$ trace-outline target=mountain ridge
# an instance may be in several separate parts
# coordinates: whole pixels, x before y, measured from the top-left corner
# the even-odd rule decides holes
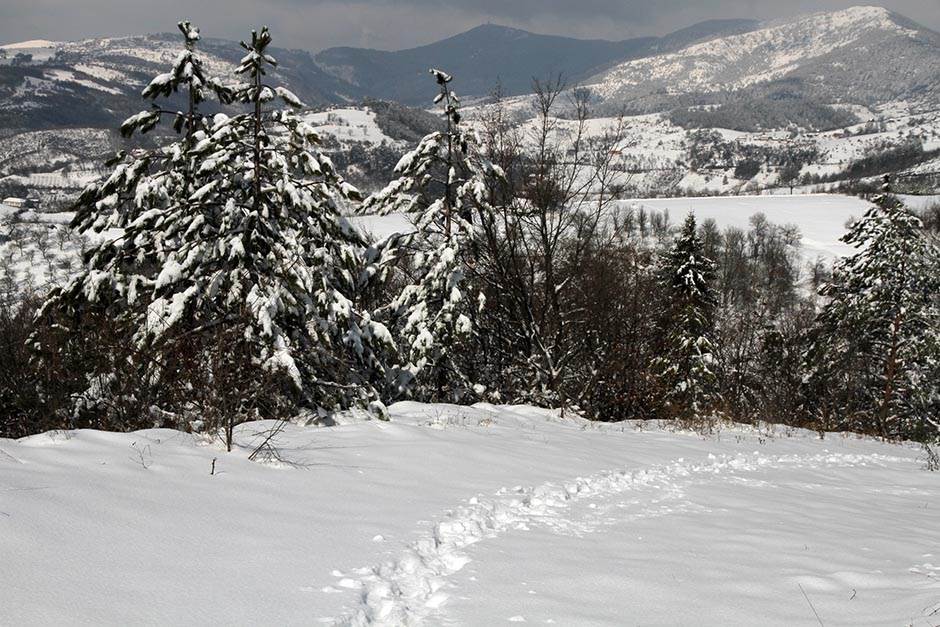
[[[923,107],[940,107],[940,34],[882,7],[861,6],[833,12],[821,12],[761,23],[748,20],[711,20],[659,37],[644,37],[618,41],[577,39],[541,34],[495,24],[484,24],[439,41],[406,50],[386,51],[347,47],[331,48],[315,53],[294,49],[274,49],[280,64],[273,79],[294,91],[308,105],[319,108],[374,99],[427,107],[435,91],[426,68],[440,67],[455,75],[456,93],[469,98],[488,96],[499,82],[505,96],[529,94],[532,78],[562,73],[569,85],[588,86],[598,98],[597,114],[663,112],[706,106],[765,104],[793,101],[812,109],[831,104],[874,106],[895,101],[912,101]],[[60,128],[112,128],[143,105],[139,90],[174,59],[180,47],[177,35],[153,34],[58,43],[41,40],[4,44],[5,59],[0,59],[0,128],[6,132]],[[236,42],[207,37],[199,45],[211,73],[230,77],[242,53]]]
[[[753,21],[731,20],[697,24],[663,37],[647,37],[621,41],[585,40],[535,33],[486,23],[435,43],[401,51],[379,51],[355,48],[334,48],[314,54],[304,50],[279,48],[271,50],[281,63],[273,73],[276,80],[294,91],[306,104],[316,107],[345,104],[371,98],[421,106],[429,103],[435,89],[427,74],[427,67],[440,66],[459,77],[455,87],[463,96],[486,96],[500,82],[506,94],[527,93],[533,77],[560,73],[573,83],[616,62],[683,46],[687,42],[751,28]],[[5,44],[0,65],[0,128],[35,130],[69,127],[112,128],[143,105],[138,96],[144,84],[171,64],[180,47],[177,35],[170,33],[94,38],[73,42],[30,41]],[[230,77],[242,53],[236,42],[206,36],[199,46],[211,74]]]
[[[689,105],[715,104],[723,96],[749,94],[796,96],[832,102],[851,102],[864,105],[881,104],[894,100],[918,100],[936,105],[940,100],[940,34],[882,7],[861,6],[833,12],[820,12],[765,23],[751,31],[692,45],[678,51],[626,61],[586,80],[586,85],[609,106],[635,103],[638,110],[650,111],[666,109],[670,100]]]
[[[327,48],[313,57],[322,70],[366,90],[370,96],[395,100],[413,105],[426,103],[428,93],[426,71],[430,65],[441,66],[459,78],[458,93],[476,96],[487,95],[498,84],[507,95],[527,93],[533,78],[560,73],[572,84],[616,62],[679,48],[691,42],[749,29],[758,25],[754,20],[709,20],[660,37],[641,37],[623,40],[579,39],[555,35],[546,35],[495,24],[483,24],[469,30],[430,44],[396,51],[349,47]]]

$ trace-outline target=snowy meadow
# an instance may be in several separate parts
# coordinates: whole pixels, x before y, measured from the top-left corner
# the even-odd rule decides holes
[[[181,21],[174,51],[135,52],[162,69],[142,84],[143,107],[123,121],[114,157],[70,175],[67,165],[47,182],[56,195],[78,179],[86,184],[65,211],[48,212],[12,196],[0,211],[0,625],[95,624],[556,625],[940,625],[940,208],[921,186],[934,181],[935,117],[916,118],[912,104],[875,141],[850,107],[793,107],[806,119],[854,122],[801,143],[795,123],[775,131],[678,132],[680,118],[727,120],[720,106],[612,118],[608,97],[633,90],[644,67],[679,71],[716,47],[695,42],[611,69],[602,83],[570,86],[560,76],[533,80],[530,94],[460,100],[460,77],[434,67],[427,72],[427,113],[385,102],[314,111],[284,79],[300,80],[280,63],[273,34],[264,26],[239,43],[204,39],[194,23]],[[729,37],[758,55],[763,39],[789,50],[793,30],[823,22],[831,34],[851,30],[921,37],[882,9],[859,8],[767,28],[737,24]],[[53,67],[57,79],[120,98],[117,70],[84,64],[80,74]],[[34,41],[44,63],[64,63],[93,47]],[[795,193],[845,171],[857,174],[839,193]],[[769,195],[675,196],[683,189],[741,193],[764,185]],[[360,190],[351,179],[370,181],[393,153],[396,165],[380,183]],[[21,52],[8,63],[33,80],[32,58]],[[61,149],[40,134],[29,159]],[[811,53],[833,54],[823,35],[813,32]],[[850,144],[851,151],[822,170],[817,164]],[[16,173],[3,184],[23,185],[37,178]]]
[[[229,454],[206,438],[164,429],[121,434],[96,431],[52,432],[14,441],[0,439],[2,552],[3,620],[10,624],[446,624],[671,625],[675,624],[788,625],[825,625],[935,625],[940,595],[937,513],[938,484],[917,447],[842,434],[819,435],[801,430],[726,426],[709,436],[641,422],[601,424],[530,407],[397,404],[390,408],[390,423],[347,418],[334,428],[288,425],[276,437],[277,458],[247,459],[272,423],[240,425],[235,450]]]

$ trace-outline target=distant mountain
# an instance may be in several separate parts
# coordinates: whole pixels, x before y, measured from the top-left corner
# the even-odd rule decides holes
[[[124,116],[141,108],[140,91],[155,74],[164,72],[177,56],[181,44],[178,36],[166,34],[110,38],[61,43],[43,41],[27,42],[5,46],[0,57],[0,129],[38,129],[68,127],[114,127]],[[289,87],[309,105],[333,104],[361,99],[362,94],[357,88],[322,71],[306,51],[275,49],[273,53],[281,64],[274,73],[278,82]],[[200,47],[210,71],[218,76],[232,80],[242,51],[237,43],[218,39],[204,39]]]
[[[659,111],[679,105],[719,104],[747,99],[793,100],[874,105],[903,100],[935,108],[940,102],[940,35],[881,7],[855,7],[841,11],[814,14],[767,23],[747,32],[711,39],[677,50],[622,62],[585,81],[612,108],[626,107],[629,111]]]
[[[330,48],[315,55],[315,60],[322,70],[355,86],[369,96],[422,106],[434,95],[434,87],[426,75],[429,67],[439,67],[457,76],[456,91],[461,95],[480,96],[489,94],[498,82],[507,96],[530,92],[533,77],[543,78],[560,72],[569,83],[574,83],[622,61],[680,49],[694,42],[746,31],[758,24],[749,20],[717,20],[702,23],[663,37],[645,37],[620,41],[586,40],[539,34],[502,26],[488,24],[432,44],[394,52],[346,47]]]
[[[499,79],[508,94],[528,92],[532,77],[561,72],[572,82],[621,61],[680,48],[693,42],[754,27],[752,21],[709,21],[661,38],[650,37],[617,42],[584,40],[535,34],[498,26],[486,25],[430,45],[395,53],[351,48],[332,48],[314,56],[303,50],[272,49],[280,64],[273,76],[312,106],[343,104],[373,98],[425,106],[435,90],[426,70],[435,65],[459,76],[458,93],[468,96],[488,95]],[[180,51],[179,37],[172,33],[140,36],[93,39],[77,42],[30,41],[0,46],[0,136],[11,129],[38,130],[67,127],[114,128],[123,118],[141,108],[140,90],[156,74],[165,71]],[[230,78],[243,52],[236,42],[207,38],[199,46],[212,74]]]
[[[562,73],[569,84],[588,85],[599,99],[597,114],[670,112],[672,121],[685,127],[757,130],[795,125],[807,129],[841,128],[854,122],[851,105],[876,106],[905,100],[921,110],[940,109],[940,34],[879,7],[855,7],[841,11],[808,15],[767,23],[739,20],[704,22],[662,37],[648,37],[619,41],[585,40],[539,34],[488,24],[426,46],[394,52],[336,47],[314,54],[300,50],[274,49],[279,65],[273,76],[311,106],[349,105],[371,98],[427,108],[435,89],[426,69],[439,66],[457,77],[454,90],[466,97],[487,96],[498,82],[507,96],[528,94],[532,78]],[[179,52],[180,40],[174,33],[62,43],[38,40],[0,46],[0,142],[18,133],[60,129],[111,129],[145,105],[139,91],[155,74],[165,71]],[[211,73],[231,79],[243,51],[236,42],[205,38],[200,46]]]

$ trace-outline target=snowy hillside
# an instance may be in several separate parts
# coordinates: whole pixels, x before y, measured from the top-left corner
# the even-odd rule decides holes
[[[604,75],[604,81],[591,85],[601,96],[609,98],[624,87],[641,85],[660,84],[673,93],[696,91],[729,91],[778,78],[797,68],[801,62],[823,56],[841,48],[856,45],[873,37],[896,36],[917,37],[917,32],[896,24],[887,10],[876,7],[855,7],[844,11],[811,15],[768,25],[760,30],[697,44],[678,52],[629,62],[616,67]]]
[[[106,173],[103,165],[117,150],[129,147],[115,131],[107,128],[71,128],[63,129],[17,132],[8,136],[0,136],[0,198],[11,196],[28,196],[36,198],[42,211],[55,211],[66,209],[83,187]],[[366,105],[311,109],[304,118],[318,129],[329,153],[350,179],[364,190],[371,190],[383,184],[394,165],[411,143],[440,124],[438,117],[424,111],[384,102],[371,102]],[[130,103],[137,103],[137,96],[126,100]]]
[[[532,78],[563,72],[569,84],[587,85],[605,100],[611,111],[625,107],[631,111],[650,112],[703,104],[720,104],[721,98],[709,97],[762,86],[767,89],[748,94],[762,96],[777,93],[825,104],[840,103],[874,105],[907,98],[926,108],[936,108],[940,100],[940,77],[936,68],[940,53],[940,35],[879,7],[855,7],[841,11],[813,14],[764,24],[743,20],[712,20],[667,35],[611,42],[540,35],[488,24],[423,47],[393,52],[341,47],[313,54],[299,50],[277,50],[278,78],[310,105],[343,104],[370,97],[424,106],[434,94],[425,72],[429,66],[445,67],[458,77],[460,94],[479,98],[488,96],[499,82],[507,95],[529,92]],[[135,97],[146,80],[177,53],[175,35],[158,34],[91,39],[77,42],[29,41],[4,45],[0,62],[0,120],[31,129],[71,126],[103,127],[127,112],[126,99]],[[211,73],[228,75],[241,56],[237,43],[213,38],[209,32],[201,47]]]
[[[660,37],[641,37],[622,41],[588,40],[540,34],[493,24],[484,24],[463,33],[420,47],[395,51],[345,47],[330,48],[315,54],[315,61],[324,71],[353,84],[370,96],[419,106],[427,103],[429,93],[426,73],[429,64],[443,68],[460,78],[460,94],[486,98],[496,86],[497,67],[500,86],[505,94],[517,94],[530,92],[532,77],[543,77],[560,72],[572,83],[577,83],[605,68],[622,61],[680,49],[693,43],[752,29],[758,24],[751,20],[709,20]]]
[[[280,64],[274,75],[310,106],[339,105],[374,97],[416,105],[426,105],[435,92],[427,76],[427,67],[439,64],[463,75],[464,95],[486,96],[498,82],[493,65],[501,63],[501,79],[515,94],[527,91],[532,77],[559,70],[581,79],[622,60],[680,48],[691,43],[744,30],[754,25],[748,20],[714,20],[661,37],[646,37],[620,42],[594,41],[544,36],[488,24],[422,48],[392,52],[335,47],[313,55],[309,51],[277,49],[273,52]],[[174,33],[98,38],[69,42],[38,40],[10,43],[0,46],[0,124],[33,130],[71,126],[99,127],[111,126],[135,107],[137,95],[157,70],[170,64],[178,52],[178,37]],[[233,80],[232,74],[242,54],[238,42],[212,38],[208,28],[199,46],[210,74]],[[172,20],[162,26],[172,27]]]
[[[7,59],[0,58],[0,65],[4,62],[12,64],[12,59],[19,55],[29,55],[34,62],[48,59],[54,56],[56,49],[62,45],[62,43],[48,40],[38,39],[0,45],[0,50],[6,55]]]
[[[365,108],[340,108],[306,115],[303,119],[316,128],[319,132],[340,142],[361,142],[378,145],[384,143],[394,144],[401,143],[385,134],[377,122],[375,112]]]
[[[914,95],[935,105],[940,81],[935,65],[940,55],[940,36],[882,8],[861,6],[835,12],[813,14],[765,24],[762,28],[693,45],[678,51],[623,63],[587,82],[588,86],[606,100],[621,103],[656,95],[659,102],[665,102],[663,96],[726,93],[786,79],[780,86],[792,92],[833,95],[831,87],[841,91],[842,101],[864,103],[860,96],[867,89],[873,102],[883,96],[882,90],[893,90],[896,99]],[[904,63],[904,72],[899,72],[898,62]],[[894,62],[884,66],[886,59]]]
[[[156,73],[172,63],[179,51],[178,35],[173,34],[99,38],[73,42],[25,42],[6,45],[6,58],[0,58],[0,123],[7,127],[35,130],[72,126],[99,128],[113,127],[138,107],[140,91]],[[309,105],[323,105],[343,102],[362,97],[355,87],[322,72],[305,51],[279,49],[274,52],[281,64],[274,74]],[[241,49],[236,42],[206,38],[200,46],[208,71],[231,82],[241,54]]]
[[[614,165],[621,174],[617,181],[626,197],[666,196],[692,196],[712,194],[771,193],[791,191],[783,176],[787,163],[796,165],[794,184],[806,192],[829,192],[837,190],[839,182],[877,176],[886,172],[903,172],[919,178],[940,172],[940,110],[918,114],[910,103],[898,102],[876,107],[852,107],[856,122],[843,127],[820,131],[791,127],[744,131],[725,128],[685,128],[671,119],[669,113],[623,116],[622,121],[622,138],[616,147]],[[585,132],[592,139],[601,138],[619,125],[617,117],[594,117],[587,122]],[[868,159],[910,147],[913,166],[887,159],[866,169],[857,167]],[[509,114],[524,120],[531,114],[531,96],[508,99],[505,106]],[[577,123],[569,119],[558,118],[551,120],[562,143],[576,134]],[[489,114],[490,104],[469,108],[469,117],[478,122]],[[531,135],[536,121],[528,118],[521,126]]]
[[[618,42],[586,42],[488,26],[428,46],[393,53],[337,47],[314,56],[301,50],[277,50],[277,78],[319,111],[334,107],[334,159],[353,181],[370,191],[383,184],[400,154],[431,128],[427,120],[406,120],[405,132],[351,133],[369,125],[353,119],[364,96],[384,96],[429,106],[434,87],[424,68],[442,64],[456,74],[456,92],[468,98],[489,93],[496,81],[515,76],[511,93],[522,93],[532,76],[541,76],[553,56],[546,53],[560,41],[580,59],[576,75],[599,97],[593,112],[599,129],[624,109],[629,113],[621,166],[630,174],[624,182],[627,196],[731,194],[785,186],[779,178],[784,165],[797,158],[799,178],[858,179],[845,171],[855,161],[900,146],[916,145],[924,150],[923,163],[904,163],[890,171],[917,174],[937,172],[935,149],[940,148],[940,35],[878,7],[855,7],[841,11],[808,15],[760,25],[741,21],[708,22],[664,37]],[[79,188],[63,169],[98,172],[106,155],[123,146],[112,132],[122,120],[141,109],[140,88],[177,55],[176,35],[149,35],[68,42],[34,41],[6,44],[0,65],[0,196],[34,194],[48,209],[59,209]],[[241,54],[236,43],[206,37],[200,45],[210,72],[229,77]],[[517,96],[509,101],[519,119],[532,116],[531,97]],[[402,105],[370,102],[367,109],[399,108],[384,118],[418,118]],[[512,68],[493,59],[493,55],[512,58]],[[832,187],[803,187],[809,191],[831,191]]]
[[[274,423],[242,424],[237,451],[227,455],[216,443],[175,431],[157,430],[123,434],[88,431],[47,433],[16,441],[0,439],[0,551],[4,556],[0,586],[14,602],[0,605],[3,624],[198,624],[497,625],[515,622],[568,625],[683,624],[764,625],[815,625],[815,614],[827,625],[933,625],[940,598],[940,534],[932,507],[940,493],[935,474],[924,471],[918,448],[849,436],[727,427],[711,438],[634,423],[594,424],[548,411],[522,407],[423,405],[404,403],[393,406],[391,423],[355,421],[329,428],[290,425],[274,439],[276,449],[249,462],[248,457]]]

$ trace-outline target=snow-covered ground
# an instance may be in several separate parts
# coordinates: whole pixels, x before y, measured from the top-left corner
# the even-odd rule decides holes
[[[100,239],[80,235],[67,226],[73,216],[71,212],[41,213],[0,204],[0,301],[13,300],[24,292],[44,293],[51,287],[64,284],[81,267],[81,255],[91,242]]]
[[[164,430],[121,434],[90,431],[48,433],[16,441],[0,440],[0,589],[0,624],[440,624],[495,625],[517,622],[568,625],[936,625],[940,610],[940,527],[937,523],[940,476],[924,470],[918,448],[847,436],[726,427],[711,437],[635,424],[593,424],[554,412],[521,407],[422,405],[394,404],[391,423],[347,421],[335,427],[289,426],[276,440],[280,458],[249,462],[248,453],[271,423],[244,424],[234,454],[187,434]]]
[[[0,45],[0,49],[9,50],[26,50],[52,48],[56,47],[59,42],[38,39]]]
[[[391,145],[400,143],[385,134],[376,122],[376,116],[374,112],[365,108],[350,108],[336,108],[321,112],[311,113],[304,116],[304,120],[317,128],[318,132],[333,138],[342,143],[352,141],[378,145],[384,143]]]
[[[622,210],[644,208],[648,211],[668,212],[672,224],[678,225],[691,210],[699,221],[714,220],[720,229],[731,227],[747,230],[754,215],[762,212],[771,223],[781,225],[796,225],[802,236],[804,258],[810,261],[820,257],[829,261],[849,253],[854,249],[840,241],[850,222],[861,217],[871,204],[862,199],[845,195],[806,194],[790,196],[782,195],[637,199],[618,201],[615,206]],[[369,216],[353,218],[355,224],[375,237],[384,237],[397,232],[406,232],[413,229],[407,217],[399,213],[386,216]]]
[[[691,210],[700,223],[706,220],[714,220],[720,228],[733,227],[747,230],[750,226],[750,220],[755,214],[763,213],[771,223],[782,225],[796,225],[801,231],[804,258],[811,260],[821,257],[831,260],[851,253],[853,249],[840,241],[849,223],[861,217],[871,205],[863,199],[843,195],[808,194],[789,196],[785,195],[651,199],[623,201],[618,204],[623,207],[644,207],[649,210],[668,211],[672,222],[679,223]]]
[[[27,54],[31,55],[34,62],[47,60],[53,57],[57,48],[61,47],[61,43],[42,39],[38,39],[0,45],[0,50],[7,51],[7,58],[0,59],[0,65],[12,62],[12,57],[17,54]]]
[[[850,253],[853,249],[840,241],[851,221],[861,217],[870,206],[868,202],[856,197],[826,194],[804,194],[800,195],[775,195],[636,199],[616,202],[618,210],[644,208],[649,211],[668,212],[672,225],[678,225],[689,211],[693,211],[699,221],[714,220],[720,229],[734,227],[747,230],[754,215],[762,212],[772,224],[795,225],[802,234],[803,258],[809,263],[821,257],[826,263]],[[0,205],[0,295],[18,287],[44,291],[49,285],[62,283],[79,267],[81,250],[91,242],[66,229],[72,213],[40,213],[20,210]],[[350,218],[351,222],[373,238],[382,238],[394,233],[406,232],[414,229],[407,215],[394,214],[386,216],[359,216]],[[906,202],[919,208],[932,203],[937,197],[905,197]],[[117,237],[120,233],[114,232],[105,236]]]

